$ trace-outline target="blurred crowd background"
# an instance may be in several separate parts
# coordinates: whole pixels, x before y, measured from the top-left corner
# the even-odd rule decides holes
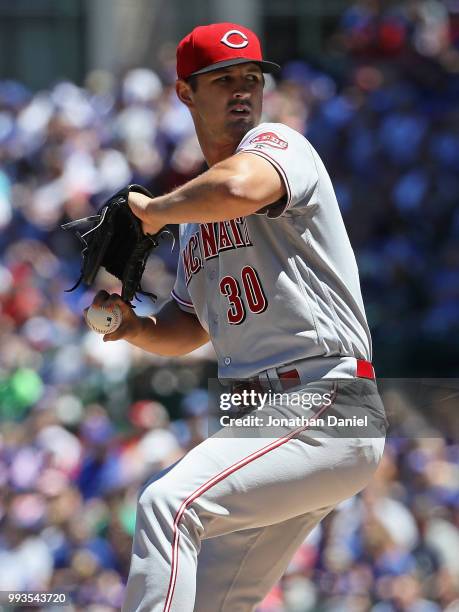
[[[119,73],[92,68],[81,82],[61,78],[38,90],[10,77],[0,83],[0,590],[70,590],[74,604],[69,610],[105,611],[119,609],[129,565],[137,491],[144,479],[177,459],[206,437],[207,381],[216,371],[210,345],[176,361],[149,355],[123,342],[106,344],[86,327],[81,314],[99,287],[118,292],[118,282],[102,271],[96,287],[66,293],[80,275],[80,244],[59,228],[62,223],[95,213],[106,198],[129,182],[139,182],[158,195],[179,185],[205,168],[188,112],[174,97],[175,67],[169,41],[154,67],[130,67]],[[458,363],[459,299],[459,2],[430,0],[416,2],[350,2],[325,30],[321,56],[310,53],[286,55],[281,78],[266,81],[264,120],[283,122],[305,134],[320,153],[330,173],[358,260],[367,313],[373,333],[376,371],[381,377],[455,377]],[[454,383],[447,394],[437,393],[425,414],[420,416],[416,404],[400,390],[383,392],[386,408],[393,417],[392,432],[374,482],[361,495],[340,505],[308,538],[258,612],[428,612],[459,611],[459,451]],[[151,314],[168,299],[175,275],[177,252],[166,242],[149,260],[144,286],[160,296],[155,305],[146,297],[136,304],[138,314]],[[266,57],[280,59],[265,43]],[[429,410],[441,417],[430,423]]]

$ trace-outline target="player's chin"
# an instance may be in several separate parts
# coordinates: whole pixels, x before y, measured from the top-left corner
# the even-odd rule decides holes
[[[255,127],[255,121],[253,115],[249,115],[242,117],[236,117],[229,120],[227,124],[227,129],[232,133],[241,136],[245,135],[250,130]]]

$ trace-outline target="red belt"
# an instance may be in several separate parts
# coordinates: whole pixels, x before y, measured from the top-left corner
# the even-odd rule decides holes
[[[297,369],[293,368],[292,369],[278,374],[278,377],[284,390],[295,387],[301,384],[301,380],[300,375]],[[262,382],[258,376],[251,379],[238,382],[233,385],[232,392],[236,393],[246,389],[259,391],[263,391]],[[370,362],[361,359],[357,359],[356,377],[375,380],[375,374],[373,366]]]
[[[375,380],[375,372],[373,366],[370,362],[361,359],[357,359],[357,367],[356,376],[361,378],[365,378]]]

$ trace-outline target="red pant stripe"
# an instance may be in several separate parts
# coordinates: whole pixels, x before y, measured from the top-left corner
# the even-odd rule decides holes
[[[260,457],[291,440],[297,434],[308,429],[308,424],[271,443],[225,469],[202,485],[186,499],[182,503],[176,514],[173,527],[174,531],[172,550],[172,569],[164,608],[162,612],[170,612],[176,582],[178,567],[178,550],[180,534],[178,529],[178,525],[188,505],[213,486],[236,471]],[[336,398],[336,391],[332,397],[331,403],[320,408],[314,416],[314,418],[318,418],[326,409],[333,405]]]

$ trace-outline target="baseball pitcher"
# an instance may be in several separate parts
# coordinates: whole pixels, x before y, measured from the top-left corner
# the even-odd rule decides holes
[[[125,340],[145,350],[167,356],[183,355],[211,340],[217,354],[219,379],[252,389],[306,394],[324,399],[309,406],[307,412],[318,419],[312,426],[299,419],[305,407],[270,404],[266,414],[299,424],[279,430],[272,428],[253,436],[242,436],[236,420],[189,452],[183,459],[152,479],[140,492],[131,566],[123,610],[127,612],[251,612],[283,574],[293,554],[314,526],[343,500],[362,490],[371,478],[383,453],[386,422],[371,362],[371,341],[361,294],[357,266],[328,173],[314,148],[301,134],[281,123],[261,123],[264,73],[277,71],[278,65],[264,60],[257,35],[239,24],[221,23],[196,28],[177,45],[177,97],[189,109],[209,170],[171,193],[154,199],[139,190],[129,192],[128,205],[140,222],[145,235],[155,235],[167,224],[180,224],[180,256],[172,298],[155,317],[138,317],[122,297],[99,292],[92,305],[119,304],[124,319],[119,329],[103,337],[105,341]],[[357,414],[373,426],[343,434],[338,425]],[[335,416],[331,425],[326,423],[327,414]]]

